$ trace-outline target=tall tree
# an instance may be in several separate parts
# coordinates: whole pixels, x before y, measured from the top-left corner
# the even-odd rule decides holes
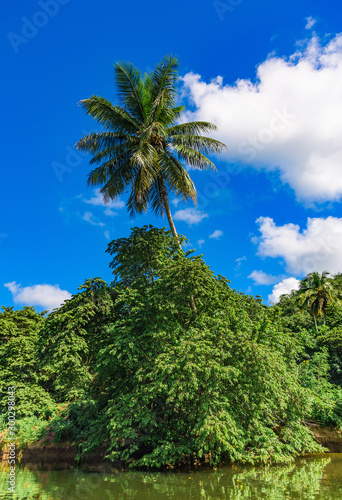
[[[127,208],[131,215],[146,212],[150,204],[155,215],[166,215],[173,235],[181,246],[172,217],[169,202],[170,193],[197,202],[195,186],[182,162],[198,169],[214,169],[217,167],[204,155],[221,152],[227,148],[224,144],[212,138],[203,136],[202,133],[218,130],[216,126],[208,122],[201,121],[176,124],[185,107],[176,105],[178,70],[178,60],[171,56],[167,56],[157,65],[153,71],[142,76],[139,70],[130,63],[115,63],[115,82],[117,86],[120,105],[114,105],[105,98],[94,95],[80,103],[87,114],[91,116],[107,130],[97,133],[93,132],[83,137],[76,145],[78,149],[93,154],[90,164],[98,166],[88,175],[88,186],[101,186],[101,192],[105,200],[114,199],[130,188],[130,195],[127,202]]]
[[[85,410],[84,422],[93,420],[82,450],[86,452],[106,443],[110,460],[123,460],[132,466],[157,467],[209,462],[213,464],[229,459],[249,462],[275,460],[285,462],[300,451],[314,451],[319,448],[303,423],[310,410],[312,392],[300,386],[297,359],[303,350],[297,336],[288,330],[283,331],[276,310],[263,307],[259,300],[239,294],[231,289],[223,276],[215,276],[199,255],[182,258],[170,231],[145,226],[133,229],[130,237],[113,240],[107,251],[114,258],[110,265],[114,272],[116,297],[113,309],[118,312],[106,329],[107,334],[97,353],[92,394],[96,412]],[[190,295],[195,294],[198,311],[196,319],[187,305]]]
[[[302,308],[303,309],[308,309],[314,320],[316,331],[318,331],[317,321],[317,317],[323,316],[324,326],[325,324],[326,309],[329,304],[341,303],[341,294],[334,286],[333,278],[329,277],[330,273],[324,270],[321,274],[317,272],[313,272],[309,274],[301,281],[299,290],[298,291],[298,301]]]

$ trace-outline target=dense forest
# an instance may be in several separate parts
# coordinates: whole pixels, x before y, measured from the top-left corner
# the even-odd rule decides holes
[[[220,275],[216,276],[194,251],[181,252],[178,245],[187,241],[184,237],[174,238],[171,231],[150,226],[132,228],[131,236],[112,241],[106,248],[112,259],[113,282],[108,284],[99,278],[88,279],[71,299],[50,313],[39,313],[32,306],[16,310],[12,307],[3,307],[0,316],[0,390],[1,396],[0,439],[3,443],[7,431],[8,387],[14,386],[16,397],[16,433],[21,449],[31,443],[77,443],[80,457],[100,445],[110,460],[118,460],[133,467],[176,467],[182,464],[218,464],[225,460],[248,462],[287,462],[297,454],[323,450],[312,437],[312,424],[342,426],[342,275],[331,277],[326,273],[313,273],[303,280],[299,290],[283,296],[277,305],[266,306],[260,297],[246,295],[231,288],[227,279]]]

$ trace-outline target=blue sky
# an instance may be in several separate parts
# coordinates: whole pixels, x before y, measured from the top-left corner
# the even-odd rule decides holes
[[[84,133],[99,129],[77,104],[80,100],[96,94],[116,102],[112,65],[117,61],[130,61],[144,71],[148,71],[167,54],[178,56],[180,64],[180,97],[189,110],[183,119],[204,119],[219,125],[218,138],[229,146],[230,152],[223,157],[213,158],[219,173],[191,171],[199,194],[199,206],[172,204],[177,231],[186,236],[215,272],[227,276],[234,288],[272,301],[298,285],[298,280],[310,271],[327,269],[333,273],[342,272],[342,217],[340,206],[342,191],[342,8],[337,0],[326,3],[310,0],[280,2],[243,0],[156,2],[121,2],[77,0],[6,1],[1,19],[2,109],[2,183],[0,241],[1,262],[0,303],[7,306],[35,305],[40,309],[52,308],[73,293],[88,277],[100,276],[110,283],[109,257],[105,252],[109,240],[129,235],[131,227],[150,223],[160,227],[168,226],[166,219],[158,219],[150,212],[133,220],[126,213],[124,196],[106,208],[96,192],[86,186],[89,158],[74,151],[73,146]]]

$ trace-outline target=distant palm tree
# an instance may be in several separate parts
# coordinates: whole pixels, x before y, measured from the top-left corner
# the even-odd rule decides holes
[[[330,304],[334,304],[338,303],[341,304],[341,292],[335,289],[333,279],[329,277],[330,272],[324,271],[322,273],[314,272],[309,274],[300,282],[300,286],[298,292],[298,303],[301,305],[302,309],[308,308],[314,320],[316,331],[318,331],[317,321],[317,317],[323,316],[324,327],[325,325],[326,308]]]
[[[156,215],[166,215],[173,235],[181,248],[169,205],[169,197],[171,193],[185,200],[191,199],[196,202],[196,189],[183,163],[199,169],[215,169],[215,165],[204,155],[212,153],[218,153],[228,148],[223,143],[200,134],[218,129],[209,122],[192,122],[176,124],[185,106],[176,106],[177,89],[176,91],[178,61],[171,55],[159,63],[154,70],[143,77],[138,69],[129,63],[116,63],[115,68],[115,80],[121,105],[114,105],[104,98],[96,96],[80,101],[83,109],[107,130],[101,132],[88,134],[75,144],[78,149],[93,154],[90,164],[99,165],[88,174],[88,186],[101,186],[101,192],[105,201],[116,198],[130,187],[130,195],[127,202],[127,207],[131,215],[146,212],[150,203]]]

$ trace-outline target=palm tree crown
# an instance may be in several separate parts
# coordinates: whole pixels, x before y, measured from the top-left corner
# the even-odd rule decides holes
[[[173,235],[177,238],[167,196],[172,193],[184,200],[192,199],[196,203],[196,189],[183,163],[199,169],[215,169],[215,165],[204,155],[220,152],[228,148],[222,143],[209,137],[203,137],[202,133],[217,130],[216,126],[208,122],[197,122],[177,123],[185,106],[176,106],[177,92],[176,88],[178,64],[177,59],[170,56],[161,61],[152,72],[144,75],[130,63],[116,63],[115,68],[115,82],[117,86],[120,105],[114,105],[104,98],[95,95],[80,102],[86,112],[106,129],[98,133],[93,132],[83,137],[76,145],[78,149],[92,154],[91,164],[97,166],[88,174],[88,185],[101,187],[101,192],[105,201],[115,198],[130,188],[130,195],[127,202],[127,207],[131,215],[144,212],[151,206],[155,214],[162,215],[166,213]]]
[[[321,274],[317,272],[313,272],[309,274],[300,282],[300,286],[298,292],[298,301],[302,308],[303,309],[308,308],[314,319],[316,331],[318,331],[317,322],[317,317],[323,316],[325,326],[325,321],[326,309],[329,304],[337,303],[341,304],[341,299],[340,292],[334,288],[333,279],[329,277],[330,273],[324,270]]]

